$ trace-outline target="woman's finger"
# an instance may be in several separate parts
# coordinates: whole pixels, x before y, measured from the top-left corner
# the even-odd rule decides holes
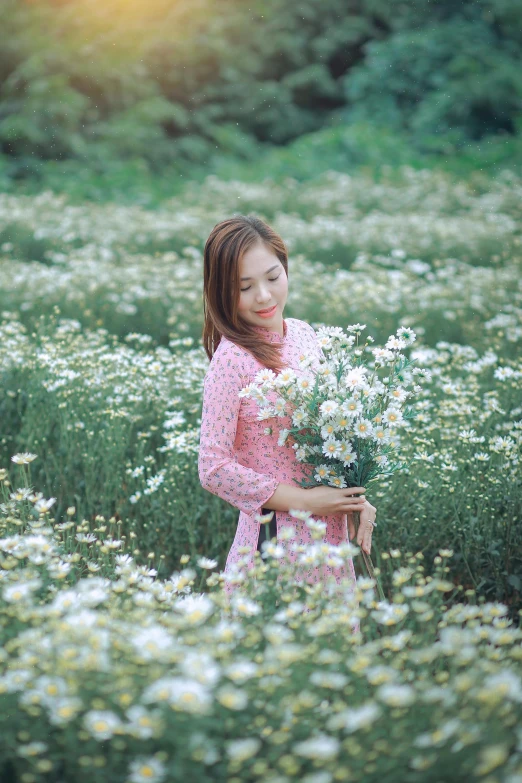
[[[343,504],[342,508],[343,508],[345,512],[348,511],[357,511],[361,512],[362,511],[364,507],[364,503],[360,503],[356,500],[351,500],[353,501],[347,501],[349,502]]]
[[[361,493],[363,493],[367,490],[363,487],[353,487],[349,488],[345,488],[344,492],[345,496],[350,496],[360,492]]]
[[[357,534],[357,545],[361,547],[364,552],[369,555],[371,551],[371,547],[373,528],[373,520],[364,517],[360,522]]]

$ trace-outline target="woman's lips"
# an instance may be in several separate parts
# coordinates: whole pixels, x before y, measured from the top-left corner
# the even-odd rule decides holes
[[[277,305],[274,305],[270,310],[266,311],[257,311],[256,314],[260,316],[265,318],[269,317],[273,315],[276,309]]]

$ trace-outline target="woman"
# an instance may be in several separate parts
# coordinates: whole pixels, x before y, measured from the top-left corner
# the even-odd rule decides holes
[[[310,355],[317,361],[322,355],[313,328],[303,320],[282,317],[288,293],[288,254],[282,238],[263,221],[253,216],[239,215],[218,223],[211,232],[204,249],[204,319],[203,344],[211,363],[205,376],[198,467],[201,486],[240,509],[237,531],[225,564],[225,588],[228,594],[233,590],[235,563],[248,553],[248,568],[253,566],[254,553],[261,543],[261,526],[255,515],[274,513],[268,537],[276,536],[285,525],[296,529],[295,541],[302,545],[313,540],[304,522],[289,515],[289,509],[307,510],[327,523],[324,541],[336,545],[348,540],[348,524],[351,538],[355,535],[352,512],[360,511],[360,524],[356,543],[369,554],[376,509],[365,499],[363,487],[342,489],[324,486],[303,489],[293,481],[309,475],[309,468],[297,461],[290,443],[278,446],[278,429],[292,427],[290,416],[278,418],[276,428],[266,427],[274,421],[257,420],[258,408],[254,400],[239,395],[240,390],[252,382],[256,373],[266,367],[277,372],[288,366],[299,372],[299,358]],[[345,566],[314,568],[305,571],[305,579],[313,584],[330,572],[339,584],[344,580],[353,587],[355,576],[352,558],[348,558]],[[298,555],[288,552],[291,560]]]

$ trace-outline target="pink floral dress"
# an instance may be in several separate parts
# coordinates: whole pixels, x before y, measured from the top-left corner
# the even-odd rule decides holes
[[[253,381],[256,373],[264,367],[248,351],[222,336],[205,376],[204,385],[198,470],[202,486],[240,510],[237,529],[225,566],[225,574],[245,555],[237,550],[241,547],[250,547],[249,569],[252,565],[260,534],[260,524],[255,519],[280,483],[298,486],[294,480],[310,476],[310,467],[298,462],[289,440],[282,446],[278,446],[278,433],[281,428],[291,428],[291,416],[265,420],[257,420],[259,408],[255,400],[237,396],[239,391]],[[300,373],[299,358],[312,355],[318,360],[322,353],[313,328],[301,319],[288,318],[283,320],[284,337],[265,327],[254,326],[268,341],[283,343],[282,356],[285,365]],[[321,566],[303,571],[304,579],[310,583],[317,582],[328,573],[333,574],[337,583],[344,579],[354,586],[355,574],[352,558],[348,558],[342,567]],[[348,540],[347,514],[320,517],[327,525],[323,541],[335,545]],[[305,523],[280,510],[275,513],[278,534],[282,527],[291,525],[296,531],[295,541],[300,544],[313,542],[310,532]],[[293,559],[298,556],[288,551],[288,558]],[[225,582],[229,595],[233,588]],[[272,426],[271,435],[264,431]]]

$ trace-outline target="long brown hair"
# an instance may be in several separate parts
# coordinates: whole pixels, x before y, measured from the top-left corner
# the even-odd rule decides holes
[[[211,359],[223,336],[249,351],[260,363],[278,373],[283,367],[280,344],[269,342],[238,315],[238,304],[240,293],[240,259],[254,244],[263,243],[277,256],[288,275],[288,253],[283,240],[267,223],[252,215],[238,215],[222,221],[214,226],[206,242],[204,250],[204,275],[203,298],[204,325],[202,339],[207,356]]]

